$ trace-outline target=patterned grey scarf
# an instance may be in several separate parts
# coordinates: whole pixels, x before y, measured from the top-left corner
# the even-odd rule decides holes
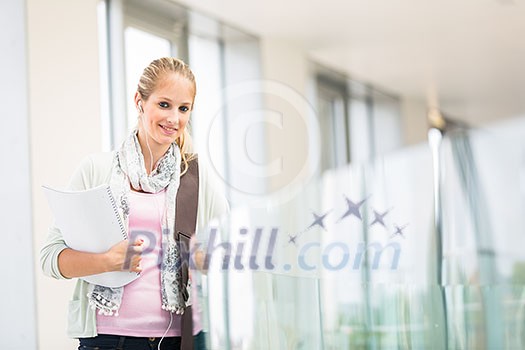
[[[174,237],[175,214],[176,196],[180,181],[180,172],[181,156],[179,147],[176,143],[172,144],[164,156],[159,161],[156,168],[148,175],[145,169],[144,159],[135,129],[124,142],[115,155],[110,183],[111,188],[119,207],[119,211],[126,227],[128,227],[130,185],[136,190],[141,190],[148,193],[157,193],[166,189],[166,203],[161,225],[162,231],[161,287],[162,307],[165,310],[182,314],[186,305],[191,302],[185,302],[177,282],[180,277],[179,267],[180,261],[180,253]],[[118,316],[118,311],[121,304],[124,287],[112,288],[93,284],[91,290],[88,294],[89,302],[92,308],[99,309],[99,314]]]

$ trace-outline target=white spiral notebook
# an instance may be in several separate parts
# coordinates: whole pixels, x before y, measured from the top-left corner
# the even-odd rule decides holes
[[[80,191],[64,191],[42,186],[55,219],[55,225],[61,232],[68,247],[81,251],[95,253],[101,253],[106,251],[115,244],[122,240],[127,238],[127,233],[117,210],[117,206],[109,185],[102,185],[91,189]],[[124,271],[116,271],[81,277],[84,281],[109,287],[119,287],[127,284],[139,277],[139,273]]]

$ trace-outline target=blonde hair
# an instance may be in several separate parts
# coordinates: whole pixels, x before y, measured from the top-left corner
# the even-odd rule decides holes
[[[144,70],[141,76],[137,87],[137,91],[145,102],[151,95],[157,87],[158,83],[169,73],[175,73],[191,82],[193,86],[193,96],[195,99],[196,91],[196,84],[194,74],[186,63],[178,58],[170,57],[162,57],[151,62]],[[181,177],[188,169],[188,163],[196,156],[191,151],[191,136],[189,132],[189,125],[187,125],[182,134],[176,141],[181,151],[182,160],[183,164],[183,168],[181,172]],[[192,103],[192,110],[193,108],[193,101]]]

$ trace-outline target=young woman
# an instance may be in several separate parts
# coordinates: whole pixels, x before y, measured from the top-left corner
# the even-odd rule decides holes
[[[183,191],[196,201],[196,227],[204,228],[209,220],[226,212],[228,207],[225,199],[210,184],[205,169],[195,167],[198,160],[187,151],[189,138],[187,127],[196,92],[195,78],[189,67],[177,58],[162,58],[152,62],[142,73],[134,99],[138,114],[138,126],[115,152],[92,154],[82,162],[72,178],[69,189],[82,190],[109,183],[128,233],[148,232],[148,237],[129,235],[133,240],[125,240],[100,254],[77,251],[67,247],[58,228],[51,227],[46,244],[42,247],[40,260],[44,273],[57,279],[67,279],[111,271],[128,270],[141,273],[140,277],[123,287],[111,288],[91,284],[78,278],[73,297],[69,304],[68,335],[79,340],[79,349],[179,349],[181,345],[181,324],[184,317],[190,317],[194,349],[206,349],[201,324],[201,312],[193,285],[180,282],[181,253],[174,234],[176,221],[184,221],[191,211],[183,202],[179,202],[178,194]],[[189,294],[194,308],[186,308]],[[194,181],[187,181],[192,176],[197,177]],[[195,181],[199,186],[189,188]],[[129,260],[129,251],[133,253]]]

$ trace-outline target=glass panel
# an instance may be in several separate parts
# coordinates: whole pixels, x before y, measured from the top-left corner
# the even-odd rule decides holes
[[[395,151],[371,163],[356,163],[328,171],[288,203],[269,203],[264,209],[237,209],[232,212],[231,243],[238,253],[241,242],[260,265],[258,269],[249,268],[250,255],[243,255],[244,272],[230,270],[232,277],[219,280],[228,285],[229,295],[228,317],[231,349],[277,348],[282,349],[397,349],[401,348],[496,349],[520,349],[525,347],[525,254],[520,243],[523,237],[525,200],[525,118],[487,129],[447,133],[441,148],[443,179],[443,285],[436,284],[435,244],[433,222],[433,174],[431,153],[427,144]],[[210,270],[210,277],[220,272]],[[274,266],[265,265],[269,258]],[[276,232],[273,245],[271,232]],[[253,250],[254,245],[265,249]],[[210,284],[209,294],[215,293]],[[257,227],[261,233],[257,240]]]
[[[288,242],[287,228],[295,225],[275,225],[282,219],[281,212],[263,209],[254,209],[250,212],[240,209],[234,209],[230,218],[229,226],[223,224],[221,232],[228,230],[227,239],[222,241],[231,247],[228,270],[221,270],[225,250],[216,243],[207,247],[213,262],[207,274],[208,290],[211,348],[252,349],[319,349],[322,345],[319,287],[319,280],[314,278],[315,274],[302,273],[299,266],[302,262],[297,254],[297,247]],[[220,298],[228,294],[229,303]],[[309,255],[307,263],[315,263],[315,256],[312,261]]]
[[[373,122],[374,150],[376,155],[382,155],[402,146],[401,133],[401,121],[399,101],[398,99],[376,91],[374,91],[372,95],[373,107]]]
[[[522,212],[525,204],[523,194],[518,190],[523,184],[520,176],[523,169],[523,157],[525,146],[522,135],[525,131],[525,120],[517,120],[485,130],[450,132],[442,147],[446,176],[444,183],[446,190],[443,195],[444,257],[444,280],[451,290],[448,301],[458,308],[450,307],[449,318],[449,347],[465,344],[466,348],[523,348],[522,335],[514,332],[519,328],[517,322],[522,319],[523,283],[519,271],[525,260],[525,255],[519,244],[525,222]],[[452,294],[461,285],[466,291]]]
[[[349,117],[350,121],[348,127],[348,133],[350,136],[350,140],[351,160],[358,163],[365,162],[372,157],[372,151],[370,141],[372,135],[370,128],[370,115],[365,98],[355,97],[351,97],[349,104]]]
[[[137,113],[134,102],[134,96],[137,88],[138,80],[141,75],[144,68],[153,60],[160,57],[171,56],[172,52],[170,41],[166,39],[132,27],[127,27],[124,32],[125,42],[126,81],[127,99],[127,121],[129,131],[136,126],[137,120]]]
[[[328,83],[319,82],[320,85],[318,93],[318,112],[319,123],[321,130],[321,142],[322,146],[321,155],[321,170],[343,166],[349,162],[348,152],[348,144],[346,130],[346,119],[344,90],[340,91],[335,90],[337,86],[327,86]]]
[[[334,129],[333,126],[333,117],[334,113],[333,109],[333,105],[329,99],[324,98],[320,95],[318,109],[320,122],[322,146],[321,153],[321,162],[320,167],[321,171],[323,171],[334,167],[336,163],[335,156],[335,151],[333,142],[330,142],[334,139],[332,138]]]

